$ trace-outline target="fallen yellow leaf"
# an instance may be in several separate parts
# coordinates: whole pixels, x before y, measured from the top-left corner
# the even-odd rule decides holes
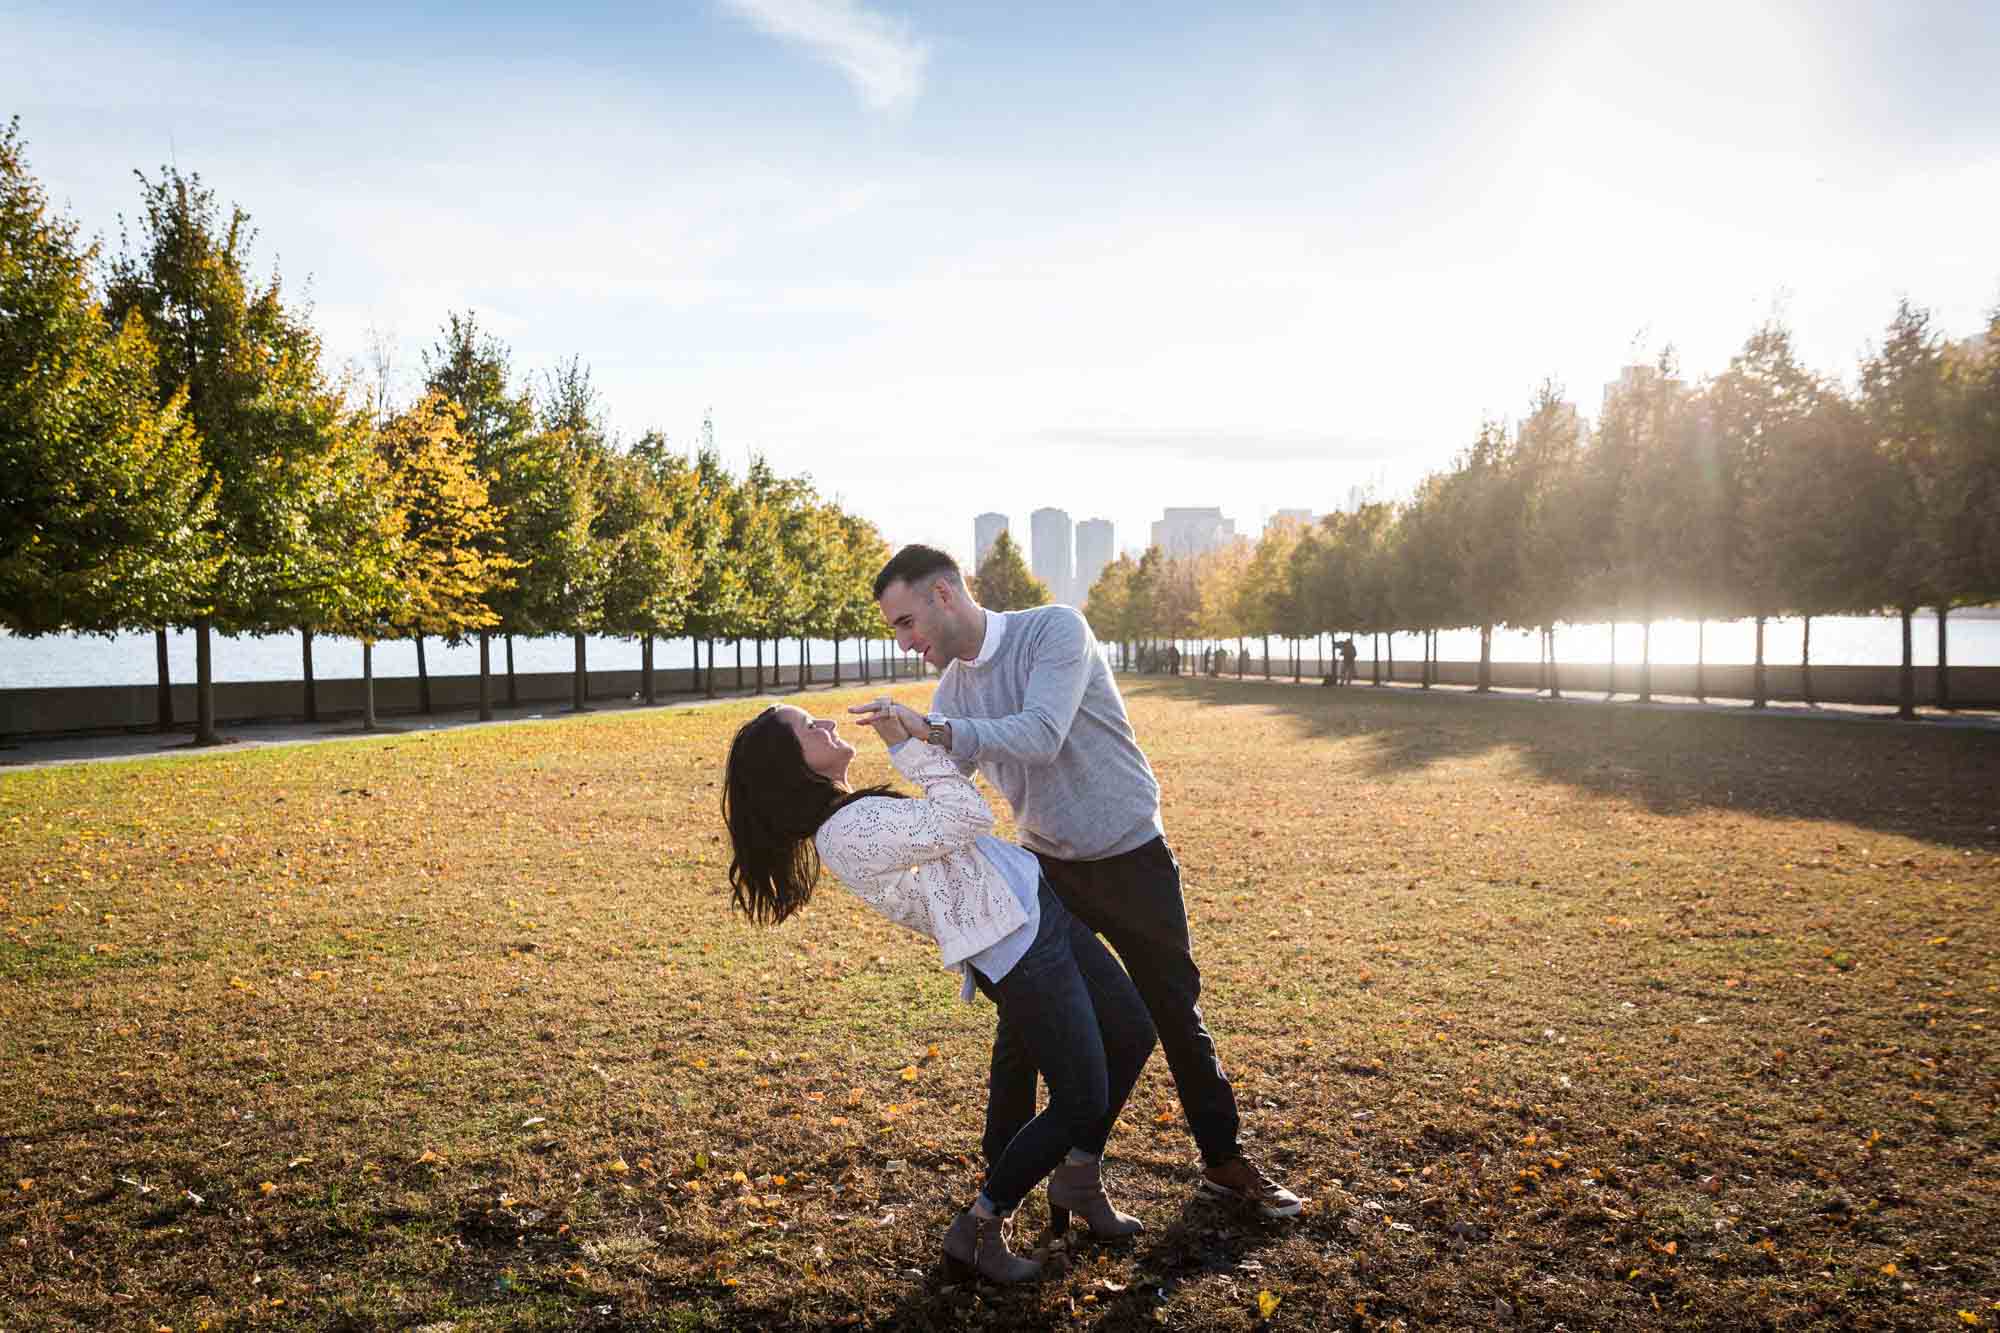
[[[1266,1320],[1270,1319],[1281,1302],[1282,1298],[1268,1290],[1261,1290],[1256,1298],[1260,1317]]]

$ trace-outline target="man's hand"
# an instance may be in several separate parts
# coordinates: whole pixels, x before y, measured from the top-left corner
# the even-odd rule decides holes
[[[904,739],[925,739],[930,728],[923,715],[908,707],[883,697],[863,704],[850,706],[848,712],[859,715],[860,720],[875,730],[887,744],[894,745]]]

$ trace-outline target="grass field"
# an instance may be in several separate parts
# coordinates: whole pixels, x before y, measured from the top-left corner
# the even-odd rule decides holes
[[[1084,1249],[1032,1291],[942,1286],[937,1239],[974,1189],[990,1006],[963,1007],[923,941],[880,922],[832,883],[793,924],[758,930],[727,912],[717,783],[726,736],[758,705],[672,708],[332,745],[16,772],[0,785],[0,1329],[1024,1327],[2000,1328],[2000,738],[1981,733],[1211,682],[1129,683],[1133,721],[1161,777],[1216,1033],[1256,1155],[1311,1202],[1299,1222],[1267,1227],[1195,1199],[1195,1157],[1162,1062],[1151,1064],[1110,1146],[1113,1194],[1152,1229],[1127,1249]],[[858,778],[891,773],[865,732]],[[863,695],[851,690],[801,701],[828,713]]]

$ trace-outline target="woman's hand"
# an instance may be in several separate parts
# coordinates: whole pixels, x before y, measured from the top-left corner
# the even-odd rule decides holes
[[[864,704],[850,706],[849,712],[859,715],[861,721],[873,728],[886,744],[893,746],[906,739],[923,739],[928,733],[928,724],[923,715],[910,708],[883,697]]]

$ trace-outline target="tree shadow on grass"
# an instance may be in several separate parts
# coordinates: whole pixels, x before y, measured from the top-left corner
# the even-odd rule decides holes
[[[1841,822],[1955,848],[2000,850],[2000,734],[1977,728],[1935,728],[1839,718],[1556,702],[1519,695],[1482,697],[1454,691],[1427,693],[1359,687],[1280,689],[1254,682],[1199,680],[1187,682],[1139,682],[1128,691],[1140,697],[1156,692],[1213,708],[1253,708],[1284,715],[1301,739],[1361,742],[1344,762],[1357,763],[1364,782],[1414,774],[1436,764],[1510,753],[1540,780],[1639,804],[1653,814],[1672,817],[1722,810],[1768,818]]]

